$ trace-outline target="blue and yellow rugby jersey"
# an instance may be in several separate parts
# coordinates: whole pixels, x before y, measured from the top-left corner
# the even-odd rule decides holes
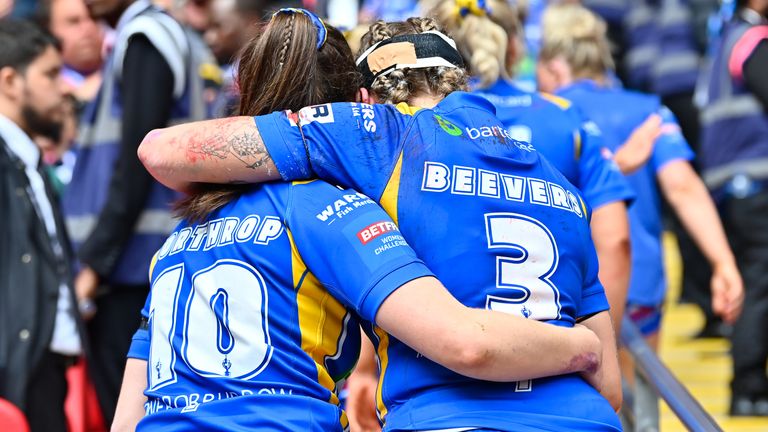
[[[157,254],[151,276],[152,289],[143,312],[150,326],[136,333],[129,357],[148,360],[147,411],[137,430],[196,430],[343,431],[348,424],[338,404],[336,384],[347,376],[359,356],[359,316],[372,321],[380,305],[391,292],[412,279],[432,275],[409,247],[387,214],[367,197],[350,190],[343,191],[321,181],[299,184],[280,183],[257,187],[216,212],[202,224],[181,223]]]
[[[694,155],[682,134],[679,126],[671,111],[662,105],[658,97],[617,88],[607,88],[589,80],[580,80],[558,92],[578,105],[582,112],[598,125],[603,133],[605,145],[612,151],[616,151],[629,137],[635,128],[641,124],[650,114],[657,113],[662,117],[662,133],[654,144],[653,152],[648,162],[635,172],[625,177],[637,195],[637,201],[628,209],[632,258],[632,270],[627,302],[640,305],[657,306],[663,302],[666,291],[666,281],[663,263],[661,236],[663,230],[661,215],[661,198],[655,176],[667,163],[679,160],[692,160]]]
[[[496,105],[497,116],[507,129],[513,138],[530,143],[572,183],[579,188],[588,204],[594,209],[604,205],[619,201],[631,201],[635,195],[613,160],[611,152],[603,146],[600,130],[593,123],[585,121],[575,107],[567,100],[552,95],[527,92],[501,78],[490,87],[474,91]]]
[[[571,327],[577,318],[609,309],[597,275],[597,262],[590,236],[587,209],[575,188],[528,144],[512,139],[495,116],[492,104],[477,95],[453,92],[433,109],[410,110],[405,106],[342,103],[308,107],[296,114],[278,113],[254,118],[260,133],[281,174],[287,179],[315,175],[346,186],[354,186],[379,202],[399,225],[404,237],[456,298],[469,307],[488,308]],[[491,383],[461,376],[423,357],[379,329],[374,329],[382,375],[376,401],[387,431],[416,430],[469,427],[516,431],[545,426],[561,430],[619,430],[619,421],[607,401],[581,378],[573,375],[515,383]]]

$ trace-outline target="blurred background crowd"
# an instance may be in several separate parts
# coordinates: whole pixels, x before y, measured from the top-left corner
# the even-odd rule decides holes
[[[344,31],[354,53],[369,23],[424,15],[434,8],[435,0],[0,0],[0,19],[27,19],[56,39],[62,67],[55,67],[58,90],[52,92],[31,83],[20,111],[34,125],[35,115],[51,114],[56,104],[61,128],[42,125],[31,134],[43,164],[34,159],[24,167],[12,156],[0,173],[13,186],[12,170],[39,172],[27,175],[34,190],[34,176],[42,176],[38,193],[11,187],[2,196],[3,242],[14,242],[0,257],[0,274],[29,271],[9,280],[28,280],[24,287],[0,287],[0,394],[25,412],[33,431],[66,430],[63,410],[53,416],[67,391],[64,372],[87,352],[89,378],[93,382],[104,423],[109,424],[115,411],[129,341],[149,290],[147,275],[149,260],[176,223],[165,203],[177,198],[148,174],[135,155],[140,142],[152,129],[191,120],[235,115],[238,103],[237,53],[277,8],[300,7],[312,10]],[[706,319],[697,337],[730,338],[735,348],[731,402],[731,416],[768,416],[768,0],[583,0],[582,3],[606,24],[573,38],[607,38],[611,57],[606,80],[609,84],[656,96],[674,116],[695,157],[692,160],[717,207],[744,282],[746,298],[740,318],[729,324],[714,314],[710,295],[710,262],[671,211],[665,211],[664,227],[676,234],[683,263],[682,300],[698,305]],[[560,82],[590,56],[541,53],[549,38],[556,38],[554,26],[546,27],[546,9],[558,0],[507,0],[517,16],[501,23],[509,43],[503,43],[512,74],[500,74],[523,91],[555,90],[545,77]],[[36,213],[52,215],[38,229],[46,235],[45,246],[11,239]],[[494,13],[492,1],[456,1],[457,7]],[[0,55],[12,62],[0,65],[25,68],[30,62],[14,64],[13,47],[0,47]],[[9,142],[13,127],[0,122],[0,136]],[[570,63],[571,72],[563,71],[555,60],[562,57]],[[27,213],[10,209],[30,202]]]

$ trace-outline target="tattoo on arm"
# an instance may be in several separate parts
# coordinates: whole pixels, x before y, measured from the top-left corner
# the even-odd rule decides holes
[[[260,167],[270,160],[269,155],[259,135],[254,132],[245,132],[232,136],[228,141],[230,152],[237,158],[245,164],[247,168],[255,169]]]
[[[243,163],[246,168],[257,169],[270,161],[270,157],[258,132],[253,130],[246,130],[234,131],[225,124],[216,128],[213,134],[201,134],[197,131],[191,131],[178,138],[187,144],[185,146],[187,158],[190,162],[195,162],[200,159],[206,159],[210,157],[223,160],[232,156]]]

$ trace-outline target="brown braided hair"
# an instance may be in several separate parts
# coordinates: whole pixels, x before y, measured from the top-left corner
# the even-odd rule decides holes
[[[355,66],[351,51],[341,32],[327,24],[327,39],[320,49],[316,49],[317,31],[310,19],[302,13],[278,13],[267,23],[262,32],[251,40],[241,51],[238,75],[238,81],[241,93],[239,112],[243,115],[262,115],[281,110],[297,111],[304,107],[321,103],[354,101],[358,89],[361,85],[362,79]],[[247,185],[224,185],[204,184],[199,186],[197,192],[177,202],[175,208],[177,215],[192,222],[201,222],[212,212],[233,200],[251,186]]]

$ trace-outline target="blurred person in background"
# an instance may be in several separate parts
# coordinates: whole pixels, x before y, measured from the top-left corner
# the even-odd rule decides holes
[[[74,152],[69,150],[76,136],[78,117],[85,104],[94,98],[101,84],[101,69],[103,62],[103,50],[105,31],[104,26],[96,23],[91,17],[83,0],[46,0],[41,3],[36,11],[35,18],[38,24],[49,31],[61,44],[63,62],[62,77],[70,95],[67,99],[67,114],[60,138],[57,142],[43,137],[36,139],[44,150],[44,161],[48,170],[54,175],[55,187],[58,194],[62,193],[65,186],[71,179],[74,162]]]
[[[36,18],[40,25],[48,30],[61,43],[64,66],[62,73],[66,84],[71,87],[70,93],[74,95],[78,101],[84,103],[93,99],[101,83],[101,70],[103,59],[104,29],[90,16],[84,0],[46,0],[39,6]]]
[[[703,63],[704,46],[697,36],[697,21],[707,14],[704,0],[638,0],[629,3],[624,22],[624,37],[621,51],[626,53],[620,73],[628,87],[658,95],[662,103],[675,115],[682,133],[695,156],[699,155],[700,139],[699,112],[693,101],[698,73]],[[705,324],[699,337],[723,336],[726,328],[711,306],[711,296],[708,282],[712,276],[709,263],[673,212],[668,212],[670,226],[677,238],[683,265],[681,298],[698,304],[705,316]],[[698,157],[690,161],[694,169],[698,171]]]
[[[14,5],[14,0],[0,0],[0,18],[6,17],[6,16],[10,15],[13,9]]]
[[[210,24],[204,34],[204,38],[221,68],[222,85],[212,103],[211,112],[212,117],[224,117],[234,114],[239,103],[239,92],[236,82],[236,73],[238,65],[236,57],[238,53],[258,32],[260,23],[264,13],[266,1],[262,0],[212,0],[210,20]]]
[[[704,185],[689,162],[694,156],[681,133],[673,114],[661,104],[658,97],[612,87],[607,84],[607,78],[613,66],[602,20],[583,7],[575,5],[560,5],[549,8],[543,18],[544,38],[537,68],[540,84],[545,91],[553,91],[571,100],[602,130],[606,146],[617,154],[634,129],[653,113],[662,118],[662,132],[655,141],[649,161],[633,172],[624,171],[638,198],[629,210],[632,253],[632,271],[629,290],[627,312],[653,349],[657,349],[666,285],[662,255],[661,192],[713,268],[711,283],[713,310],[730,323],[738,317],[744,296],[742,281],[715,207]],[[632,382],[630,357],[624,355],[623,370],[628,381]],[[659,419],[657,414],[652,413],[640,419]]]
[[[33,432],[67,432],[64,403],[67,392],[66,370],[83,351],[82,330],[73,289],[72,256],[62,217],[48,178],[42,168],[42,153],[32,139],[38,136],[45,136],[55,140],[65,118],[64,105],[64,88],[60,76],[62,62],[57,42],[29,22],[0,19],[0,212],[0,239],[0,335],[0,397],[8,400],[23,410]]]
[[[768,78],[768,0],[738,0],[733,18],[725,26],[717,47],[709,77],[707,101],[702,113],[702,154],[701,163],[703,178],[719,205],[727,233],[745,280],[746,294],[744,311],[734,326],[732,336],[733,375],[730,414],[740,416],[751,415],[768,416],[768,379],[766,375],[766,361],[768,357],[768,277],[765,272],[768,265],[768,153]]]
[[[81,119],[76,151],[76,159],[72,180],[62,201],[68,228],[82,268],[75,279],[75,289],[82,309],[89,312],[88,333],[93,352],[90,370],[105,420],[110,425],[115,410],[125,359],[141,308],[149,290],[146,278],[151,257],[176,224],[168,206],[178,196],[154,181],[137,159],[136,150],[144,135],[152,129],[179,122],[204,118],[203,83],[197,72],[207,60],[199,49],[193,49],[191,32],[146,0],[94,0],[87,3],[91,17],[102,20],[116,29],[115,42],[106,60],[102,75],[103,82],[95,99],[86,107]]]

